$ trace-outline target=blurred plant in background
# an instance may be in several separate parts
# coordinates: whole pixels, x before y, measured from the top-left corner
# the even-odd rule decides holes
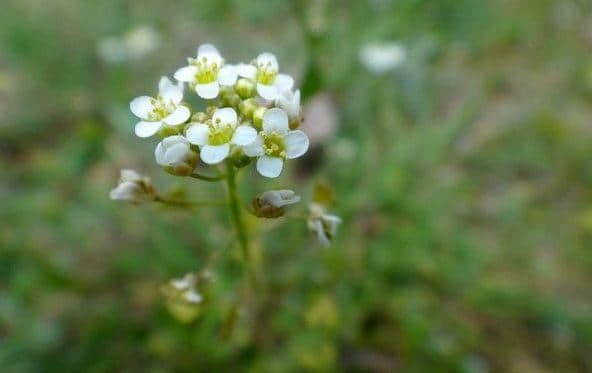
[[[229,0],[127,1],[5,0],[0,13],[0,235],[0,367],[2,372],[73,371],[217,371],[586,372],[591,370],[592,191],[592,107],[592,3],[579,0],[358,0],[245,1]],[[244,282],[241,250],[228,230],[230,220],[221,205],[204,208],[171,206],[170,202],[227,202],[218,184],[153,171],[158,134],[141,142],[129,131],[135,124],[127,103],[141,92],[156,92],[157,78],[180,69],[197,44],[215,43],[230,61],[240,61],[269,49],[300,90],[302,129],[311,141],[305,156],[286,163],[279,178],[267,179],[252,171],[239,171],[238,193],[250,199],[266,191],[292,190],[302,198],[284,213],[304,219],[308,201],[322,201],[327,212],[342,217],[338,235],[328,248],[316,246],[306,224],[245,216],[254,261],[267,288],[257,308]],[[204,300],[194,320],[181,324],[172,315],[162,285],[189,272],[200,278],[202,268],[210,268],[216,277],[193,287]],[[141,177],[148,174],[156,195],[170,203],[121,204],[105,200],[120,170],[133,166]],[[139,58],[128,56],[116,63],[105,60],[97,50],[105,38],[127,39],[128,32],[144,28],[152,29],[159,39],[152,51]],[[359,56],[368,44],[395,42],[405,49],[404,63],[379,75],[368,70]],[[201,101],[185,87],[184,102],[199,109]],[[139,190],[128,183],[121,191]]]

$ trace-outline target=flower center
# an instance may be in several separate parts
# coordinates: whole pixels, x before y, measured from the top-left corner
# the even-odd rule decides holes
[[[170,99],[168,103],[163,97],[159,95],[155,100],[153,97],[150,101],[152,105],[152,111],[148,115],[148,119],[152,121],[157,121],[161,120],[176,110],[176,105]]]
[[[210,128],[208,139],[208,143],[211,145],[220,145],[228,143],[231,139],[234,133],[234,128],[229,124],[224,124],[218,118],[216,122],[211,123]]]
[[[268,61],[267,63],[262,63],[258,65],[257,74],[257,82],[266,85],[270,85],[274,83],[277,74],[277,70],[272,67],[271,62]]]
[[[217,78],[220,66],[216,62],[211,60],[209,62],[207,56],[203,56],[199,59],[193,59],[189,62],[193,65],[196,66],[198,70],[196,74],[196,79],[199,84],[205,84],[213,82],[217,80]]]
[[[285,147],[282,135],[276,132],[267,133],[263,131],[261,134],[263,138],[263,146],[265,155],[272,157],[276,157],[285,158]]]

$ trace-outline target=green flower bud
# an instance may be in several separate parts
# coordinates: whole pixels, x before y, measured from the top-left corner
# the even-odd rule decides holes
[[[256,88],[255,83],[248,79],[242,78],[237,81],[237,82],[235,86],[235,91],[241,98],[246,99],[254,97],[256,93]]]
[[[253,114],[258,107],[259,107],[256,99],[252,98],[240,102],[239,106],[239,110],[242,116],[247,119],[251,119],[253,118]]]
[[[242,148],[240,147],[234,147],[231,153],[230,157],[234,166],[237,168],[242,168],[250,164],[253,158],[249,157],[245,154],[244,153]],[[241,125],[251,125],[248,123],[244,123]]]
[[[184,126],[183,124],[181,125],[175,126],[163,125],[159,131],[158,130],[158,134],[161,138],[165,138],[171,136],[177,135],[181,133],[183,130]]]
[[[233,91],[230,91],[220,97],[222,97],[222,105],[225,107],[230,107],[237,108],[242,101],[239,95]]]
[[[300,117],[294,117],[296,118],[291,118],[289,122],[289,126],[290,130],[295,130],[299,128],[301,124],[302,120],[302,118]]]
[[[263,107],[259,107],[254,111],[253,116],[253,121],[254,127],[258,129],[262,129],[263,119],[264,116],[267,110],[267,108]]]
[[[192,116],[191,121],[194,122],[201,123],[205,123],[209,118],[209,116],[204,112],[197,112]]]

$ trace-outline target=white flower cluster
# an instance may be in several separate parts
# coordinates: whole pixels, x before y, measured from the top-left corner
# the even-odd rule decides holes
[[[276,57],[269,53],[262,53],[250,64],[241,63],[236,65],[227,64],[216,48],[210,44],[203,44],[198,48],[196,58],[188,58],[188,65],[175,71],[176,84],[166,77],[161,77],[158,97],[140,96],[131,101],[130,108],[134,115],[141,119],[135,126],[135,135],[145,138],[157,134],[164,139],[158,145],[155,152],[157,162],[172,174],[184,176],[191,174],[197,164],[198,154],[201,161],[207,164],[217,164],[230,157],[235,165],[243,165],[256,158],[256,168],[261,175],[271,178],[279,176],[283,168],[284,160],[302,156],[308,150],[309,140],[305,133],[297,129],[301,121],[300,91],[293,91],[294,79],[288,75],[279,73],[279,67]],[[182,100],[185,84],[202,99],[206,100],[207,109],[194,113],[188,104]]]

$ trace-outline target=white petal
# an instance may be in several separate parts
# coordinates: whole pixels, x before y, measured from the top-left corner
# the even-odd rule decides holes
[[[220,57],[220,54],[218,50],[214,45],[207,43],[199,46],[197,50],[197,55],[198,57],[203,56],[205,56],[209,58],[211,56],[216,56]]]
[[[142,177],[137,171],[130,169],[122,169],[120,172],[120,181],[123,182],[129,181],[134,182],[141,181]]]
[[[163,142],[165,141],[161,141],[157,146],[155,149],[155,154],[156,162],[160,165],[166,165],[165,162],[165,148]]]
[[[216,123],[220,122],[222,124],[230,124],[235,126],[237,122],[237,114],[233,108],[228,107],[226,108],[219,109],[214,112],[212,119],[212,123],[216,124]]]
[[[173,165],[182,162],[186,160],[187,156],[191,151],[189,145],[184,143],[177,143],[168,148],[165,153],[164,158],[166,165]]]
[[[262,193],[259,199],[265,203],[273,206],[279,208],[292,204],[294,204],[300,201],[300,196],[296,195],[294,191],[290,190],[273,190]]]
[[[265,65],[270,64],[270,68],[276,71],[278,71],[278,63],[276,58],[274,54],[268,53],[262,53],[257,57],[256,61],[257,65]]]
[[[196,80],[196,75],[198,71],[197,67],[192,65],[188,66],[186,66],[179,69],[174,73],[174,78],[179,81],[184,82],[192,82]]]
[[[254,140],[254,141],[246,146],[243,147],[243,150],[246,155],[250,157],[255,157],[262,156],[264,153],[263,145],[263,141],[262,137],[258,135]]]
[[[289,129],[289,124],[288,117],[284,110],[277,108],[273,108],[266,111],[263,120],[263,130],[266,132],[271,132],[286,133]]]
[[[237,71],[239,76],[253,80],[256,78],[257,69],[254,65],[241,63],[237,66]]]
[[[186,137],[192,144],[199,145],[206,145],[208,141],[209,131],[209,127],[205,124],[200,123],[192,125],[187,129],[186,133]]]
[[[230,146],[227,142],[226,144],[214,146],[212,145],[206,145],[201,148],[200,156],[203,162],[207,164],[215,164],[219,163],[225,159],[228,155],[230,150]]]
[[[242,125],[237,127],[231,141],[234,144],[243,146],[248,145],[254,142],[257,137],[257,132],[253,127],[246,125]]]
[[[190,109],[185,106],[181,105],[179,106],[178,106],[176,110],[163,119],[163,122],[169,125],[176,125],[181,124],[187,121],[191,115]]]
[[[197,293],[195,290],[191,289],[184,293],[184,297],[187,302],[192,303],[199,303],[201,302],[203,298],[202,298],[201,294]]]
[[[263,176],[270,178],[274,178],[279,176],[282,170],[283,166],[283,159],[275,157],[261,156],[257,161],[256,167],[258,172]]]
[[[220,69],[218,73],[218,80],[219,84],[226,86],[231,86],[235,84],[237,79],[237,70],[235,66],[230,65],[226,65]]]
[[[152,98],[148,96],[141,96],[133,99],[130,103],[130,109],[134,115],[142,119],[147,119],[148,113],[152,112],[153,106],[151,102]]]
[[[330,246],[330,241],[326,234],[321,221],[321,220],[316,219],[314,223],[315,229],[319,242],[322,246],[326,247]]]
[[[162,126],[162,122],[153,122],[141,121],[136,124],[135,128],[135,132],[136,136],[143,138],[149,137],[154,135],[161,127]]]
[[[159,84],[159,93],[167,102],[172,101],[175,105],[181,102],[183,98],[183,92],[182,88],[177,85],[175,85],[166,77],[162,77]]]
[[[196,91],[199,96],[205,99],[213,99],[217,97],[220,89],[219,84],[216,80],[215,82],[204,84],[197,84],[196,87]]]
[[[257,91],[259,95],[263,98],[267,100],[274,100],[277,98],[278,94],[277,87],[273,85],[266,85],[259,83],[257,83]]]
[[[291,90],[294,84],[294,81],[292,77],[286,74],[278,74],[275,79],[274,84],[277,88],[279,92],[282,92],[287,90]]]
[[[140,199],[143,195],[143,191],[141,187],[137,183],[131,182],[122,182],[115,188],[110,191],[109,195],[111,200],[118,200],[135,201]]]
[[[306,134],[299,130],[295,130],[287,133],[284,137],[284,142],[286,149],[286,158],[291,159],[296,158],[302,156],[308,150],[309,144],[309,140]]]

